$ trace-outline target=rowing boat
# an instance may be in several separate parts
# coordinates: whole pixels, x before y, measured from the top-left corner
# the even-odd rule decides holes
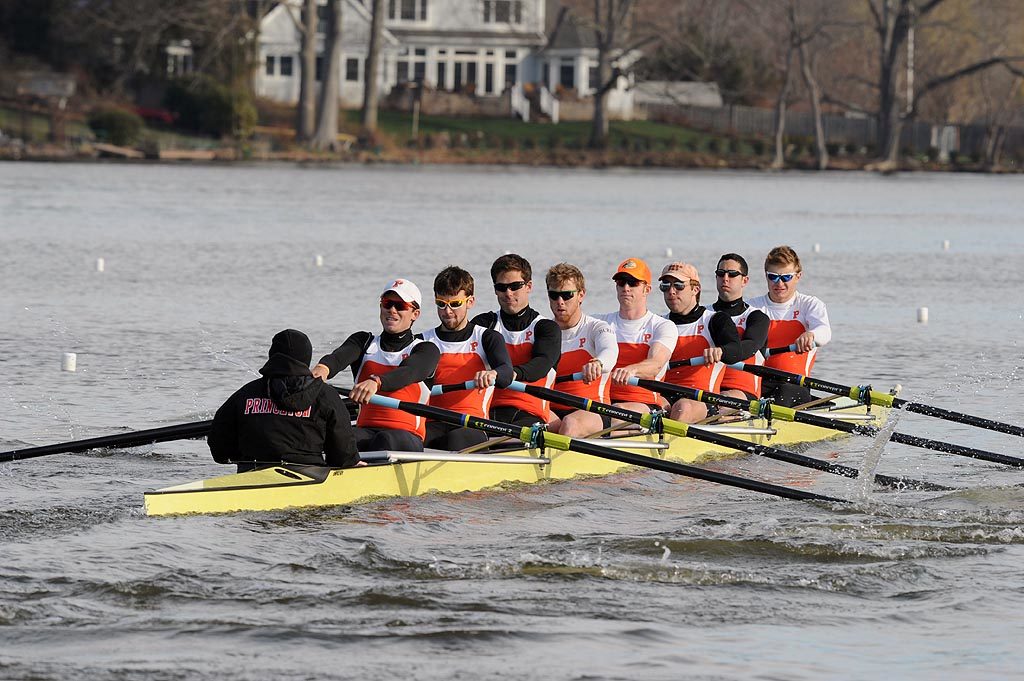
[[[383,463],[345,469],[289,464],[274,465],[254,471],[219,476],[147,492],[144,496],[146,515],[209,514],[243,511],[270,511],[290,508],[346,505],[384,498],[484,490],[508,484],[539,482],[608,475],[632,468],[628,465],[572,451],[521,449],[518,454],[468,454],[432,451],[422,453],[394,452],[375,453]],[[637,434],[598,440],[603,445],[643,451],[645,455],[687,463],[700,463],[742,455],[742,452],[682,437],[653,434]],[[732,424],[731,436],[749,442],[779,446],[822,441],[847,435],[799,423],[750,419]],[[847,419],[865,414],[865,407],[849,404],[825,413]],[[876,408],[871,413],[877,417],[885,411]]]

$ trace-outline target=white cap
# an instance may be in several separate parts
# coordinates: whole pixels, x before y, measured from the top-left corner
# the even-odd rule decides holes
[[[382,295],[393,292],[399,296],[404,302],[415,303],[418,307],[422,307],[422,298],[420,290],[415,284],[406,279],[398,278],[389,283],[385,288]]]

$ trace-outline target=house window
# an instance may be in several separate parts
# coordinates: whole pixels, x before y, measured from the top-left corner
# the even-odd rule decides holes
[[[293,70],[293,57],[289,56],[280,56],[280,76],[292,76]]]
[[[597,66],[591,66],[588,70],[588,85],[591,90],[596,90],[600,88],[602,84],[600,81],[599,70]]]
[[[315,63],[315,81],[323,81],[324,60],[323,56],[317,56]]]
[[[349,82],[357,82],[359,79],[359,58],[346,58],[345,76],[345,80]]]
[[[477,82],[477,66],[476,62],[467,62],[466,67],[466,86],[475,86]]]
[[[504,68],[505,78],[505,87],[511,87],[517,83],[517,66],[514,64],[506,63]]]
[[[485,74],[484,81],[485,79],[484,92],[488,94],[494,94],[494,65],[491,63],[485,63]]]
[[[483,0],[483,23],[505,23],[522,24],[522,0]]]
[[[421,84],[425,79],[426,63],[423,61],[417,61],[413,63],[413,79]]]
[[[396,82],[400,84],[408,81],[408,66],[409,62],[405,60],[398,60],[396,63]]]
[[[275,75],[276,57],[267,55],[266,60],[266,64],[265,71],[266,75],[272,76]]]
[[[326,34],[329,20],[329,9],[327,5],[319,5],[317,8],[317,15],[316,32],[319,34]]]
[[[560,65],[559,82],[565,89],[573,89],[575,86],[575,61],[571,59],[563,59]]]
[[[446,62],[437,62],[436,83],[436,87],[441,90],[446,89]]]
[[[398,19],[405,21],[425,21],[427,18],[427,8],[428,0],[388,0],[388,18],[393,20]]]

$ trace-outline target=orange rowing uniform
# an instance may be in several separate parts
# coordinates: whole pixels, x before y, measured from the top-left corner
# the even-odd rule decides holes
[[[423,439],[425,435],[425,419],[399,410],[367,404],[361,406],[356,423],[357,427],[382,428],[408,431]],[[414,347],[424,340],[416,338],[407,346],[398,352],[388,352],[381,348],[379,335],[374,335],[365,351],[362,362],[357,373],[356,383],[366,380],[373,375],[382,376],[397,368],[409,355]],[[383,396],[403,401],[426,403],[429,397],[429,390],[424,382],[416,382],[393,391],[377,393]]]
[[[434,374],[434,385],[462,384],[473,379],[478,372],[493,369],[488,362],[484,348],[483,337],[488,328],[474,325],[470,337],[463,341],[444,341],[439,338],[435,328],[424,332],[424,340],[436,344],[440,351],[440,359]],[[484,390],[468,389],[429,397],[429,404],[482,418],[487,418],[494,391],[493,385]]]

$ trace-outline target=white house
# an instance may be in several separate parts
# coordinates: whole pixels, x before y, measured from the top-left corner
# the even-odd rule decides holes
[[[586,32],[571,22],[561,21],[554,27],[558,5],[555,0],[385,0],[386,15],[378,74],[382,95],[406,81],[420,81],[435,90],[472,94],[478,97],[496,97],[518,85],[536,83],[551,91],[567,89],[584,96],[593,91],[596,68],[596,52],[592,41],[578,36]],[[261,64],[256,74],[257,95],[286,103],[297,103],[299,91],[300,0],[287,0],[276,7],[262,20],[259,49]],[[362,103],[370,22],[369,0],[347,0],[343,1],[341,97],[343,107],[359,107]],[[620,87],[609,95],[612,106],[625,96],[630,82],[623,77]],[[323,53],[322,28],[318,40],[318,53]],[[326,0],[319,0],[321,18],[326,10]],[[317,80],[322,69],[322,59],[318,57]]]

